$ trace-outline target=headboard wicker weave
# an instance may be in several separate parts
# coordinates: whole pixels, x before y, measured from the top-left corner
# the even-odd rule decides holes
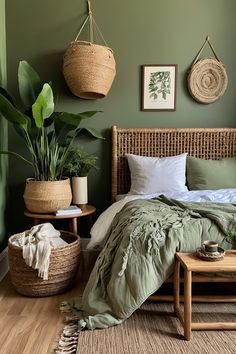
[[[125,155],[128,153],[145,156],[156,156],[163,157],[177,155],[186,152],[192,156],[208,159],[220,159],[226,157],[232,157],[236,156],[236,128],[173,128],[169,129],[163,128],[119,128],[113,125],[112,130],[112,199],[114,202],[117,195],[127,193],[130,188],[130,176],[128,164]]]

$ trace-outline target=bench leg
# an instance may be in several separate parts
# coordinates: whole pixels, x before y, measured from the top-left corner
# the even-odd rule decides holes
[[[185,339],[189,341],[191,338],[191,333],[192,313],[192,272],[185,269],[184,274],[184,335]]]
[[[174,282],[173,287],[174,285],[174,313],[175,313],[177,317],[179,317],[180,311],[180,263],[178,259],[175,260],[174,273]]]

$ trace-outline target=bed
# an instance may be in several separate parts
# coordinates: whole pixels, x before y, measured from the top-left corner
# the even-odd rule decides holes
[[[203,160],[205,165],[214,166],[215,162],[219,161],[218,171],[227,170],[221,163],[225,160],[230,163],[230,172],[232,176],[236,176],[235,168],[236,164],[236,128],[213,128],[143,129],[125,129],[112,126],[112,204],[97,219],[91,230],[91,237],[87,250],[95,250],[98,245],[100,252],[82,295],[62,304],[62,309],[66,312],[73,310],[78,316],[72,318],[65,327],[66,331],[71,330],[73,338],[78,338],[79,332],[85,328],[90,329],[105,328],[120,324],[124,321],[149,298],[166,281],[172,281],[171,276],[173,272],[176,252],[194,252],[197,246],[201,245],[206,237],[217,242],[225,241],[227,228],[236,215],[236,177],[232,180],[230,188],[224,182],[225,189],[207,191],[207,199],[205,200],[205,191],[193,190],[188,192],[185,185],[186,171],[184,164],[184,186],[180,184],[182,189],[178,191],[178,183],[173,192],[177,197],[172,199],[172,191],[155,195],[132,195],[133,181],[132,169],[130,163],[135,155],[143,162],[143,158],[155,160],[158,155],[160,161],[182,161],[187,160],[187,153],[195,159]],[[235,281],[235,278],[221,277],[221,279],[206,277],[195,276],[193,280],[199,282],[217,281],[228,282]],[[153,300],[172,300],[172,296],[153,296]],[[198,203],[182,199],[186,193],[197,199]],[[175,168],[170,186],[179,178],[178,172]],[[216,296],[211,296],[210,301],[216,301]],[[201,301],[206,299],[200,296],[196,300]],[[236,297],[231,295],[231,301],[236,301]],[[64,340],[62,335],[61,339],[64,346]]]
[[[208,191],[206,203],[203,198],[205,194],[198,190],[188,191],[185,184],[186,176],[186,165],[182,162],[187,160],[187,153],[192,156],[189,160],[195,159],[203,161],[206,166],[220,165],[219,172],[228,170],[221,163],[228,163],[235,169],[236,163],[236,129],[232,128],[218,129],[122,129],[112,126],[112,198],[114,202],[122,194],[122,198],[115,202],[99,216],[91,230],[91,239],[87,249],[94,249],[97,245],[101,249],[82,296],[71,301],[69,306],[80,312],[79,316],[81,328],[85,327],[89,329],[104,328],[120,324],[125,320],[167,281],[173,273],[176,252],[193,252],[207,239],[216,241],[224,248],[231,248],[225,239],[228,229],[235,217],[236,211],[236,173],[229,173],[233,176],[232,187]],[[160,187],[159,183],[154,183],[165,193],[151,194],[147,198],[145,193],[132,195],[131,191],[133,187],[133,172],[131,167],[131,179],[129,173],[130,163],[135,155],[146,167],[144,160],[149,162],[158,161],[161,165],[154,166],[153,170],[142,170],[141,177],[146,184],[146,180],[143,176],[143,171],[151,175],[157,178],[156,171],[162,176],[163,166],[168,170],[174,166],[173,174],[166,174],[167,178],[163,178],[164,184]],[[199,202],[182,199],[185,194],[197,197]],[[170,192],[165,189],[166,179],[169,184]],[[227,185],[227,178],[223,178],[223,185]],[[203,281],[201,277],[196,277],[194,281]],[[232,281],[223,276],[221,281]],[[218,178],[222,179],[216,172],[212,174]],[[181,176],[181,183],[174,184]],[[172,196],[180,193],[180,199]],[[181,165],[181,174],[177,171]],[[223,199],[218,202],[220,194]],[[208,277],[204,281],[210,281]]]
[[[131,183],[130,172],[126,156],[126,154],[132,154],[152,157],[157,156],[161,157],[172,156],[184,153],[200,158],[215,160],[232,157],[236,157],[236,128],[118,128],[115,124],[112,128],[112,202],[116,202],[118,195],[124,195],[129,192]],[[167,301],[172,301],[174,296],[168,295],[156,295],[150,295],[149,300],[154,301],[162,300]],[[206,298],[206,296],[195,296],[194,301],[219,301],[221,297],[213,296]],[[207,282],[212,281],[212,277],[200,276],[194,276],[193,282]],[[226,277],[220,277],[217,281],[224,282],[233,282],[234,279]],[[165,281],[168,283],[173,281],[172,275]],[[234,296],[231,300],[236,300]]]

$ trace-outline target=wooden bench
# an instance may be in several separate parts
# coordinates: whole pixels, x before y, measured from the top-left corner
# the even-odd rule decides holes
[[[192,276],[192,272],[205,273],[231,273],[236,272],[236,251],[226,251],[225,257],[222,260],[211,262],[199,259],[195,253],[176,253],[176,258],[174,274],[174,310],[181,322],[184,328],[184,336],[186,340],[191,340],[191,330],[224,329],[236,329],[236,322],[208,322],[202,323],[196,322],[192,322],[192,282],[196,280]],[[184,270],[184,310],[183,317],[180,311],[180,266],[182,266]],[[206,279],[210,282],[218,282],[223,279],[219,276],[213,276],[215,277],[206,276]],[[235,296],[233,299],[230,295],[226,295],[219,300],[226,302],[236,300]],[[224,281],[232,281],[236,282],[236,277],[232,278],[226,278],[225,276]],[[211,296],[212,301],[216,302],[218,299],[213,293]]]

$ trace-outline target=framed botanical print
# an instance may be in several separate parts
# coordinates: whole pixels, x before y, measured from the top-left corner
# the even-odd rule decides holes
[[[141,111],[176,111],[176,87],[177,65],[173,64],[162,65],[156,64],[158,65],[142,65],[142,69],[141,106]]]

